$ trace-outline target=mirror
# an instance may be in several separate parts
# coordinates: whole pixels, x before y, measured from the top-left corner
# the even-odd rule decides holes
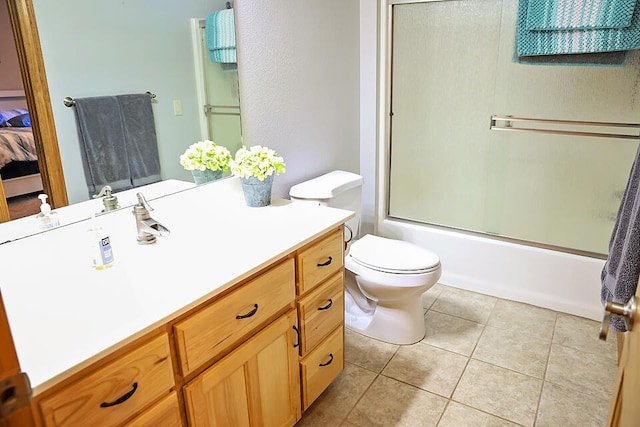
[[[194,58],[207,53],[198,51],[198,31],[193,29],[192,18],[204,19],[211,11],[225,8],[226,0],[189,0],[158,6],[152,0],[137,0],[113,4],[97,1],[65,0],[53,3],[43,0],[6,0],[11,13],[16,41],[24,51],[19,53],[26,95],[28,100],[35,134],[40,134],[39,162],[45,190],[58,207],[87,200],[88,196],[83,172],[74,111],[62,103],[65,97],[77,98],[95,96],[151,92],[156,95],[153,105],[162,177],[192,181],[191,175],[179,165],[178,157],[191,144],[206,137],[207,127],[200,124],[203,114],[203,96],[198,91]],[[215,103],[232,109],[217,110],[210,120],[227,126],[221,135],[211,134],[210,139],[228,147],[232,153],[241,145],[239,106],[230,104],[234,94],[237,101],[237,71],[222,71],[220,64],[200,63],[217,72],[210,83],[220,85],[217,92],[225,97]],[[34,39],[41,46],[41,57],[34,47]],[[46,81],[42,81],[46,71]]]

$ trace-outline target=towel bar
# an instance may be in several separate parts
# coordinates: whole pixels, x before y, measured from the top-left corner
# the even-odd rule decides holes
[[[509,116],[499,116],[491,115],[490,130],[515,131],[566,135],[600,137],[640,140],[640,133],[636,134],[613,133],[599,132],[590,132],[573,130],[551,129],[524,127],[514,127],[512,123],[522,123],[543,124],[559,126],[594,126],[614,128],[636,129],[640,130],[640,124],[630,123],[620,123],[564,120],[548,119],[522,118]],[[504,122],[501,126],[499,122]]]
[[[207,104],[203,106],[204,110],[204,114],[207,116],[212,115],[221,115],[236,116],[240,116],[239,108],[241,107],[232,105],[215,105]],[[237,112],[233,111],[229,112],[230,111],[215,111],[216,107],[218,109],[225,109],[238,110]]]
[[[75,101],[73,98],[69,97],[65,97],[63,101],[64,105],[68,107],[72,107],[75,105]],[[157,95],[149,91],[145,92],[150,96],[151,99],[155,99]]]

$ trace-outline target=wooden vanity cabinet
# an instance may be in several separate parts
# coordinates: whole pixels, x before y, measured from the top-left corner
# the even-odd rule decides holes
[[[112,362],[71,382],[52,395],[40,401],[39,405],[45,426],[111,426],[121,424],[170,391],[174,384],[174,377],[167,334],[162,334],[119,357]]]
[[[343,229],[341,228],[330,233],[300,252],[297,257],[299,266],[297,280],[297,303],[300,337],[300,360],[302,407],[304,412],[340,373],[344,368],[344,256]]]
[[[180,362],[181,372],[184,377],[199,368],[206,362],[227,351],[241,339],[262,327],[269,320],[288,306],[293,307],[295,296],[295,267],[293,259],[288,259],[261,274],[227,295],[217,300],[173,326]]]
[[[294,310],[279,318],[185,386],[184,389],[189,425],[198,427],[213,426],[283,426],[293,426],[300,417],[301,409],[297,352],[293,345],[293,327],[297,321]]]
[[[173,391],[150,409],[144,412],[131,421],[125,424],[125,427],[182,427],[181,407],[178,400],[177,393]]]
[[[338,375],[344,368],[344,305],[343,301],[344,271],[342,226],[336,228],[300,249],[281,258],[254,276],[160,326],[155,331],[121,348],[117,352],[86,368],[36,397],[35,401],[40,413],[42,426],[168,426],[237,426],[292,427],[300,418],[302,413]]]
[[[333,231],[322,237],[297,253],[296,259],[297,267],[297,295],[302,296],[332,275],[341,270],[344,264],[343,244],[343,228],[341,227]]]

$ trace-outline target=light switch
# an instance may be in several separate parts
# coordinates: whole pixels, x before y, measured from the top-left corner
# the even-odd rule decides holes
[[[179,116],[183,114],[182,104],[181,100],[173,100],[173,104],[174,114],[175,116]]]

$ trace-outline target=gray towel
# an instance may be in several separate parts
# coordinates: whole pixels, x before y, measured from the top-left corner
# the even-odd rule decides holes
[[[136,94],[75,99],[76,116],[83,164],[88,191],[90,196],[97,193],[104,185],[110,185],[114,192],[121,191],[155,182],[160,181],[160,166],[153,113],[149,94]]]
[[[110,185],[114,192],[132,188],[131,178],[127,159],[123,123],[121,119],[119,104],[115,96],[95,97],[75,99],[75,110],[83,164],[88,191],[90,196],[97,193],[104,185]]]
[[[609,255],[601,275],[602,281],[601,300],[603,304],[608,301],[624,304],[635,294],[640,271],[640,148],[639,146],[616,219],[609,245]],[[626,331],[626,326],[621,318],[613,317],[611,321],[611,328],[617,331]]]
[[[136,187],[160,181],[160,165],[154,118],[150,96],[147,94],[118,95],[116,97],[119,103],[126,143],[132,186]]]

